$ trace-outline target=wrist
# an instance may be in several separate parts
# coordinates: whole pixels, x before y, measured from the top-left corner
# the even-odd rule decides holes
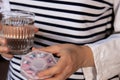
[[[83,67],[94,67],[95,65],[94,60],[93,53],[90,47],[86,46],[82,46],[83,53],[85,58],[84,57]]]

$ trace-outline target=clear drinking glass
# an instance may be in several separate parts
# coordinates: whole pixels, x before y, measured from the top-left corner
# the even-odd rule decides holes
[[[8,11],[4,12],[3,11],[2,26],[2,35],[6,40],[7,44],[6,42],[6,46],[10,49],[10,53],[16,55],[25,54],[29,51],[33,44],[34,34],[34,14],[29,12],[23,11],[11,11],[7,12]]]

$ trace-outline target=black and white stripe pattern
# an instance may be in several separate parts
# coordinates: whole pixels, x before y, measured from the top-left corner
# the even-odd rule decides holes
[[[113,31],[112,24],[112,14],[113,16],[112,10],[113,12],[112,7],[113,5],[112,0],[104,0],[100,1],[96,0],[10,0],[11,8],[13,10],[23,10],[33,12],[36,14],[35,20],[35,24],[39,29],[40,33],[39,31],[35,36],[35,46],[44,47],[42,46],[47,46],[55,44],[66,43],[70,43],[80,45],[82,45],[86,43],[91,43],[97,41],[106,37]],[[9,79],[7,80],[26,80],[20,73],[20,62],[21,58],[17,56],[15,57],[14,57],[10,63],[10,70]],[[84,73],[83,75],[82,69],[80,69],[71,76],[68,80],[85,80]]]

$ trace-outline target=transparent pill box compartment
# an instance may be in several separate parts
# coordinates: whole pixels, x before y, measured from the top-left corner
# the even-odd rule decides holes
[[[49,68],[55,65],[57,61],[56,60],[54,56],[50,53],[42,51],[35,50],[35,51],[30,52],[24,56],[22,57],[21,66],[21,71],[22,75],[28,79],[29,80],[41,80],[43,79],[39,79],[39,76],[38,78],[37,73],[41,71]],[[48,77],[50,77],[49,75]]]

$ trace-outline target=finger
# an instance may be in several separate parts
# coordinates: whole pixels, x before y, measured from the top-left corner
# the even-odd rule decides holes
[[[8,53],[2,53],[1,55],[6,58],[12,59],[13,57],[14,56]]]
[[[8,53],[9,51],[10,50],[6,47],[4,47],[0,46],[0,53],[3,57],[11,59],[12,57],[13,59],[13,55],[12,55]]]
[[[62,71],[62,72],[58,74],[57,74],[54,76],[50,78],[44,80],[65,80],[72,74],[69,69],[69,67],[67,67],[63,70]]]
[[[37,74],[39,78],[43,78],[47,76],[53,76],[53,75],[58,73],[59,72],[55,66],[53,67],[52,67],[48,69],[38,73],[39,74]]]
[[[62,77],[65,76],[61,74],[60,76],[56,76],[49,78],[43,79],[46,80],[66,80],[67,78]]]
[[[65,80],[71,76],[73,74],[70,69],[68,65],[60,74],[59,74],[55,76],[59,79],[60,77],[61,80]]]
[[[57,74],[62,72],[60,71],[64,71],[62,70],[66,68],[64,67],[68,66],[66,64],[68,63],[65,63],[65,60],[67,59],[60,58],[60,59],[56,65],[48,69],[38,73],[38,75],[41,79],[41,77],[50,76],[56,75]],[[64,62],[64,63],[63,64],[63,62]]]
[[[6,44],[6,40],[4,38],[0,37],[0,44],[2,45]]]
[[[63,73],[59,73],[61,74],[58,74],[52,77],[44,79],[45,80],[66,80],[67,78]]]
[[[0,53],[8,53],[9,51],[10,50],[6,47],[2,46],[0,46]]]
[[[59,53],[59,52],[61,48],[60,46],[56,45],[47,47],[39,48],[34,48],[31,50],[39,50],[49,52],[55,54],[55,53]]]
[[[55,77],[54,78],[46,79],[43,80],[61,80],[63,79],[58,79]]]
[[[43,79],[46,80],[64,80],[66,79],[62,79],[57,77],[51,77],[53,78]]]

